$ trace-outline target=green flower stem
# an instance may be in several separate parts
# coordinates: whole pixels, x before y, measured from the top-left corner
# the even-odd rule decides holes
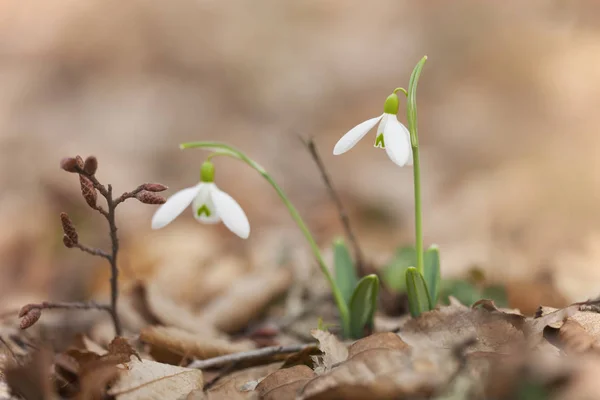
[[[424,275],[424,262],[423,241],[422,218],[421,195],[420,172],[420,165],[419,146],[412,146],[413,158],[414,193],[415,209],[415,224],[416,246],[416,267],[418,272],[422,275]]]
[[[417,123],[417,108],[416,93],[418,81],[423,67],[428,57],[424,56],[415,67],[411,75],[407,95],[407,113],[408,127],[410,134],[413,157],[414,188],[415,208],[415,227],[416,243],[417,269],[419,273],[424,274],[423,234],[422,229],[422,212],[420,174],[420,164]]]
[[[226,144],[218,142],[204,142],[194,142],[184,143],[180,145],[180,149],[198,148],[202,148],[214,151],[209,157],[220,155],[232,157],[244,162],[259,173],[270,183],[286,206],[292,217],[306,238],[323,273],[326,277],[332,290],[335,302],[339,310],[342,323],[342,327],[345,334],[349,332],[350,326],[348,307],[344,300],[341,292],[337,286],[322,256],[318,246],[312,235],[297,210],[280,187],[266,171],[264,168],[240,151]]]

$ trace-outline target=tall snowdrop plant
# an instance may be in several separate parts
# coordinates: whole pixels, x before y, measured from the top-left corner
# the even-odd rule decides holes
[[[336,144],[333,151],[334,155],[342,154],[351,149],[379,122],[374,147],[384,149],[391,160],[398,166],[413,166],[414,185],[416,254],[414,265],[405,269],[406,291],[408,295],[410,313],[415,317],[435,307],[440,278],[439,257],[437,247],[434,246],[427,251],[427,264],[425,260],[425,254],[423,246],[419,145],[418,136],[416,91],[419,78],[427,58],[425,55],[415,67],[410,78],[408,89],[398,88],[387,98],[384,104],[384,112],[379,116],[360,123],[345,134]],[[399,110],[399,104],[398,91],[406,95],[406,116],[408,128],[398,121],[397,114]]]
[[[336,305],[339,311],[342,327],[342,332],[345,337],[360,338],[365,327],[372,327],[378,292],[379,282],[377,275],[370,275],[357,282],[350,298],[345,298],[336,279],[331,273],[322,256],[317,243],[295,207],[281,188],[263,167],[239,150],[224,143],[203,141],[180,144],[181,149],[199,148],[212,151],[207,161],[216,156],[227,156],[241,161],[259,173],[275,190],[308,242],[321,270],[325,276],[331,288]],[[177,202],[177,207],[173,206],[171,211],[164,215],[155,216],[156,224],[160,226],[165,222],[169,222],[193,201],[194,215],[199,219],[201,215],[205,221],[198,219],[202,222],[207,222],[205,217],[210,217],[206,212],[215,212],[222,220],[230,230],[242,237],[247,236],[250,227],[242,223],[242,212],[230,201],[226,204],[223,194],[215,196],[216,186],[208,195],[196,186],[185,190],[189,191],[184,200]],[[212,184],[213,174],[211,173],[201,179],[200,185]],[[228,209],[235,211],[231,216],[224,215]]]

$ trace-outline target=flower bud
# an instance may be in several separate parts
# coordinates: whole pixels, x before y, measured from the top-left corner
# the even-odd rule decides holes
[[[147,204],[163,204],[167,201],[166,200],[165,198],[155,193],[148,191],[145,190],[140,192],[135,196],[140,202]]]
[[[41,309],[39,308],[32,308],[31,310],[24,314],[21,320],[20,324],[20,328],[23,330],[28,328],[35,324],[40,318],[41,316]]]
[[[74,173],[78,172],[78,162],[76,158],[68,157],[67,158],[63,158],[60,163],[60,168],[68,172]]]
[[[21,318],[31,310],[35,308],[40,308],[35,304],[25,304],[20,310],[18,314],[18,317]]]
[[[63,231],[65,235],[66,236],[70,239],[73,244],[77,244],[78,242],[78,235],[74,226],[67,213],[62,212],[60,215]]]
[[[84,176],[80,175],[80,179],[81,191],[82,195],[89,206],[96,209],[97,197],[97,193],[91,180]]]
[[[164,185],[157,183],[148,183],[143,185],[143,189],[150,192],[161,192],[168,189],[168,187]]]
[[[94,156],[90,156],[85,159],[83,170],[89,175],[93,175],[96,173],[98,166],[98,162],[96,157]]]

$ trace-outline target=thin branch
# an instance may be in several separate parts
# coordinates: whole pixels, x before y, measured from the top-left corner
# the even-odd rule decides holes
[[[189,364],[187,368],[205,369],[219,367],[231,363],[238,363],[238,362],[267,357],[278,354],[282,354],[295,353],[311,347],[317,347],[317,345],[313,343],[309,343],[307,344],[299,344],[284,346],[275,346],[258,349],[216,357],[204,360],[196,360]]]
[[[334,203],[338,211],[338,214],[344,229],[354,251],[358,271],[360,276],[364,274],[360,273],[364,268],[364,261],[363,254],[350,223],[348,215],[337,192],[334,187],[329,175],[319,154],[313,139],[311,138],[302,141],[307,147],[321,174],[321,176]]]
[[[130,192],[126,192],[124,193],[116,199],[114,200],[114,204],[115,206],[123,202],[128,199],[133,198],[137,195],[144,190],[147,185],[148,184],[142,184],[132,191]]]
[[[115,220],[115,210],[118,203],[114,202],[112,198],[112,186],[108,184],[108,189],[106,198],[108,206],[108,213],[107,220],[109,224],[111,243],[112,241],[112,253],[109,261],[111,268],[111,276],[110,280],[111,290],[111,314],[114,324],[117,336],[122,335],[122,330],[117,310],[118,294],[118,272],[117,258],[119,247],[119,242],[117,234],[117,228]]]
[[[93,301],[85,302],[53,302],[45,301],[41,303],[31,303],[25,306],[32,309],[37,308],[41,310],[46,309],[92,309],[106,311],[110,312],[110,305],[97,303]]]
[[[92,255],[101,257],[106,259],[110,261],[111,255],[106,252],[100,249],[96,248],[92,248],[83,244],[79,243],[77,243],[73,246],[78,248],[82,251]]]

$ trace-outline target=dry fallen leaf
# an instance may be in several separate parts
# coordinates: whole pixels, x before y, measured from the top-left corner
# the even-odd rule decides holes
[[[204,359],[250,350],[255,347],[252,341],[240,341],[235,343],[224,337],[218,337],[191,333],[175,327],[155,326],[144,328],[140,334],[140,340],[151,345],[150,353],[156,361],[178,364],[183,357],[187,357],[199,359]]]
[[[490,310],[482,308],[473,309],[459,304],[449,306],[424,313],[418,318],[408,320],[400,329],[399,335],[402,340],[412,347],[417,347],[449,349],[473,337],[477,338],[477,342],[469,347],[469,351],[488,351],[508,352],[518,345],[523,343],[525,338],[523,331],[525,317],[515,314],[509,314],[499,311]]]
[[[237,371],[224,377],[206,393],[209,400],[248,400],[258,398],[258,392],[251,390],[243,390],[251,382],[255,382],[261,380],[271,373],[275,372],[281,367],[282,363],[278,362],[271,364],[248,368],[243,370]]]
[[[292,367],[278,370],[269,375],[257,385],[256,390],[260,395],[262,399],[268,400],[285,399],[294,399],[299,391],[308,381],[316,376],[315,372],[305,365],[299,365]]]
[[[206,305],[201,314],[201,318],[204,323],[221,331],[229,333],[237,332],[247,326],[250,321],[255,318],[276,298],[288,289],[292,281],[292,272],[286,268],[279,268],[274,270],[257,272],[231,282],[229,289],[214,300]]]
[[[174,400],[179,399],[187,395],[194,390],[203,388],[203,378],[202,371],[198,370],[164,364],[148,360],[133,360],[126,364],[126,369],[122,370],[119,378],[107,393],[119,400]]]
[[[357,341],[350,346],[348,350],[348,358],[351,358],[360,352],[376,348],[383,348],[395,350],[406,350],[410,348],[398,335],[392,332],[382,332],[373,334]]]
[[[331,370],[335,364],[345,361],[348,357],[348,349],[336,336],[328,332],[317,329],[313,329],[310,334],[319,341],[319,348],[323,354],[322,356],[313,356],[313,359],[316,366],[315,371],[318,374]]]

